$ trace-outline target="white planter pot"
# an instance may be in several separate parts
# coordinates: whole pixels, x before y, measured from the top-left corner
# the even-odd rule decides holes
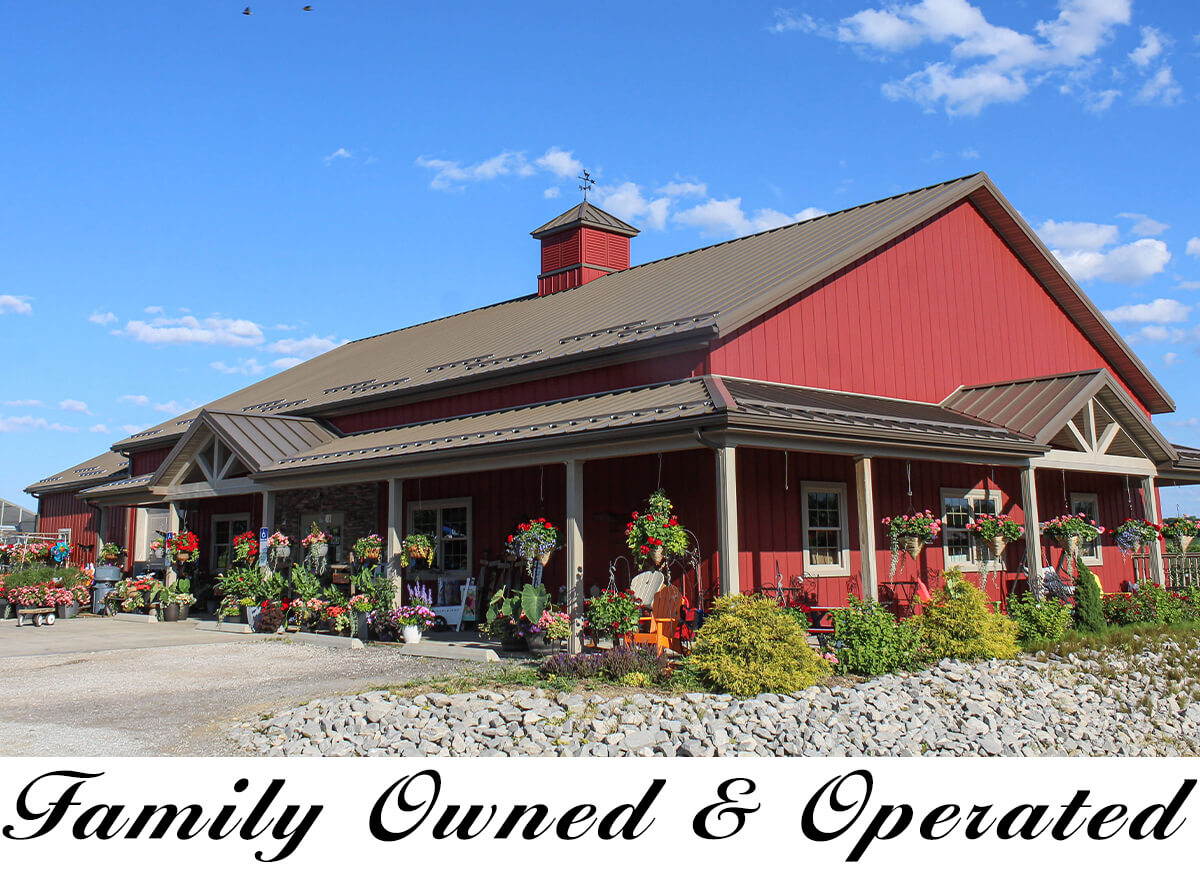
[[[416,644],[420,642],[422,634],[420,628],[414,625],[406,625],[402,627],[402,637],[405,644]]]

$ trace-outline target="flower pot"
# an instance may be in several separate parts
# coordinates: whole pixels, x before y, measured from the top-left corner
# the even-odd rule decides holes
[[[356,624],[356,636],[360,641],[365,642],[368,640],[369,632],[368,613],[364,612],[355,612]]]
[[[190,612],[190,604],[182,604],[178,606],[179,610],[180,620],[187,620],[189,616]]]
[[[0,597],[0,619],[7,618],[9,604],[9,600],[4,597]]]
[[[422,635],[420,627],[416,625],[405,625],[402,629],[402,637],[405,644],[416,644],[420,642]]]
[[[327,558],[329,547],[328,543],[320,543],[312,546],[311,551],[312,555],[317,558]]]
[[[270,550],[270,555],[275,562],[278,563],[283,562],[291,558],[291,546],[276,546]]]
[[[501,650],[511,652],[528,650],[525,639],[517,637],[502,636],[500,641],[501,643]]]
[[[107,565],[96,568],[93,578],[94,582],[113,582],[120,581],[122,576],[121,568],[117,566]]]
[[[257,631],[259,617],[261,613],[261,606],[242,606],[241,610],[244,623],[250,625],[253,630]]]
[[[162,616],[162,620],[166,622],[176,622],[180,620],[180,605],[173,603],[171,603],[164,606]]]
[[[526,634],[525,641],[528,649],[531,653],[538,654],[545,654],[549,652],[552,644],[546,640],[544,631],[538,631]]]
[[[925,544],[916,536],[903,536],[898,538],[898,544],[901,550],[906,553],[915,560],[918,558]]]
[[[653,565],[657,566],[661,565],[664,559],[664,550],[663,546],[655,546],[650,550],[649,557]]]
[[[1194,540],[1195,537],[1190,535],[1183,535],[1179,537],[1179,549],[1181,553],[1187,553],[1190,546]]]
[[[56,605],[56,614],[59,619],[67,619],[76,617],[79,611],[79,607],[78,603],[73,603],[69,604],[60,604]]]
[[[539,561],[544,568],[548,563],[552,555],[552,551],[546,551],[538,556]]]
[[[988,543],[988,548],[994,558],[999,558],[1007,546],[1008,542],[1003,536],[995,536]]]
[[[412,545],[408,547],[408,553],[411,559],[416,560],[429,561],[432,556],[432,550],[420,545]]]

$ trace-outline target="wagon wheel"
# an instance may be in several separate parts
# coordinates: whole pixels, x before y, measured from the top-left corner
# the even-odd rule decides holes
[[[47,626],[53,626],[56,620],[56,616],[54,613],[46,614],[44,619]]]
[[[16,625],[18,628],[24,626],[24,615],[18,614],[17,617],[17,623]]]
[[[42,624],[42,614],[35,614],[32,619],[35,627],[40,627]]]
[[[442,632],[447,630],[449,625],[444,617],[440,615],[436,615],[433,630],[437,632]]]

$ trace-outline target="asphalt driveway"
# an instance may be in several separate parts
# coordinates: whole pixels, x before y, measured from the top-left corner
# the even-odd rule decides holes
[[[221,734],[228,725],[261,712],[297,705],[317,697],[457,673],[479,665],[406,656],[384,647],[347,650],[308,645],[271,637],[203,631],[188,624],[138,624],[100,618],[79,618],[46,627],[16,627],[13,619],[0,622],[0,753],[11,756],[110,756],[165,755],[206,756],[233,753]]]

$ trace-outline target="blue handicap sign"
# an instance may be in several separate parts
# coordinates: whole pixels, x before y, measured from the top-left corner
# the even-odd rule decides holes
[[[264,526],[260,528],[259,533],[259,539],[263,541],[267,540],[269,537],[269,528]]]

